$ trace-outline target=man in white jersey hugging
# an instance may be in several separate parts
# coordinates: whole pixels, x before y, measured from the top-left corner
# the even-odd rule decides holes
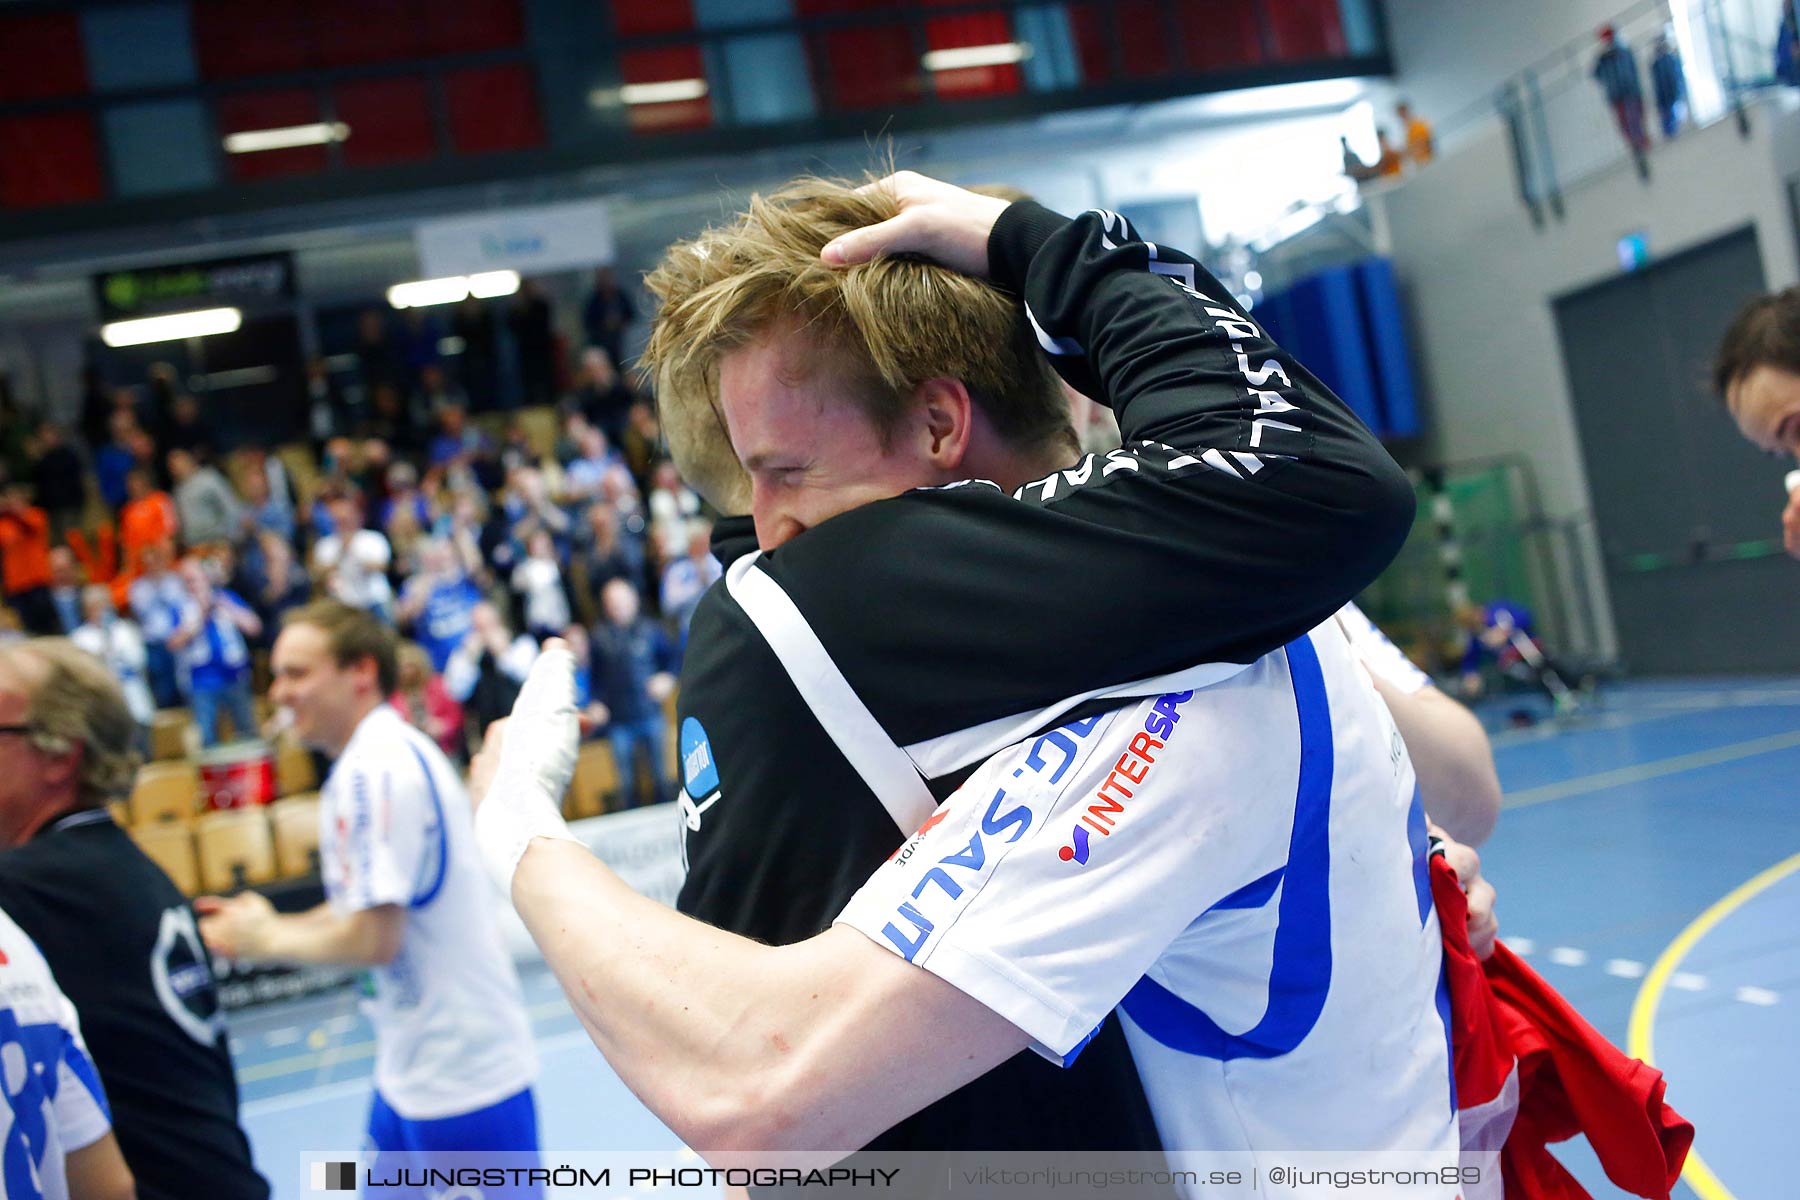
[[[321,791],[320,844],[326,903],[301,914],[281,915],[259,894],[200,898],[201,932],[213,951],[244,960],[350,964],[369,968],[375,985],[369,1012],[378,1044],[369,1132],[378,1172],[438,1150],[536,1151],[537,1133],[531,1090],[537,1063],[519,984],[496,923],[491,891],[476,862],[468,800],[458,773],[430,738],[411,727],[384,700],[396,687],[395,635],[376,616],[327,599],[290,612],[273,650],[271,699],[291,712],[296,735],[336,760]],[[539,1195],[536,1186],[489,1195]]]
[[[990,757],[857,894],[833,928],[797,945],[766,947],[686,919],[634,894],[566,834],[555,807],[574,764],[577,730],[569,654],[553,642],[527,682],[509,732],[491,739],[474,771],[481,847],[610,1063],[666,1123],[717,1163],[759,1150],[840,1155],[1029,1046],[1067,1063],[1106,1014],[1118,1006],[1165,1145],[1171,1151],[1248,1151],[1270,1166],[1282,1151],[1420,1151],[1453,1166],[1458,1150],[1437,922],[1428,887],[1426,826],[1404,744],[1337,625],[1329,621],[1254,663],[1194,663],[1170,689],[1103,712],[1079,710]],[[977,275],[986,269],[988,236],[1006,206],[913,176],[899,181],[902,215],[830,263],[907,250]],[[939,483],[950,468],[1015,487],[985,442],[952,431],[921,440],[921,456],[959,445],[959,462],[920,461],[912,484]],[[914,448],[897,438],[881,464],[893,483]],[[831,497],[812,493],[814,524],[831,519]],[[1451,1180],[1407,1194],[1454,1196]],[[1305,1194],[1271,1178],[1266,1194]],[[836,512],[879,497],[846,495]]]

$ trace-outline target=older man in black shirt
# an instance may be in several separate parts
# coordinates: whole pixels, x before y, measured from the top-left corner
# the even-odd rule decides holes
[[[79,1018],[112,1109],[115,1133],[143,1200],[267,1200],[269,1187],[252,1166],[249,1144],[238,1124],[238,1093],[211,967],[187,899],[110,818],[105,803],[128,792],[135,766],[133,721],[118,687],[98,661],[63,639],[42,639],[0,647],[0,905],[38,945]]]

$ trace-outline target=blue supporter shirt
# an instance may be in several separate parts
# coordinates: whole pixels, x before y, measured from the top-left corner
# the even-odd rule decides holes
[[[415,624],[415,639],[426,651],[436,672],[442,673],[455,650],[466,638],[472,626],[472,611],[483,599],[482,592],[465,576],[460,576],[453,582],[439,584],[432,588]]]
[[[193,692],[222,691],[234,686],[247,677],[249,670],[249,651],[241,631],[215,607],[207,616],[200,634],[182,649],[182,661],[188,670]],[[228,589],[217,589],[218,604],[230,603],[248,609],[244,601]]]

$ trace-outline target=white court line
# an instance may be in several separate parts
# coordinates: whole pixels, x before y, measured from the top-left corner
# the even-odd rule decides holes
[[[1505,797],[1502,804],[1503,809],[1514,809],[1587,794],[1721,764],[1800,746],[1800,730],[1728,744],[1706,750],[1677,755],[1515,792]]]
[[[301,1037],[301,1030],[297,1027],[287,1027],[269,1032],[264,1038],[265,1044],[271,1047],[281,1047],[297,1043]]]
[[[1553,947],[1548,956],[1550,961],[1559,965],[1577,967],[1585,965],[1588,961],[1588,954],[1583,950],[1576,948],[1563,946]]]
[[[1771,990],[1752,986],[1744,986],[1738,988],[1734,994],[1734,998],[1741,1002],[1761,1006],[1771,1006],[1779,1002],[1779,995]]]
[[[1518,937],[1509,936],[1499,939],[1515,953],[1521,956],[1529,956],[1535,951],[1536,945],[1535,941],[1528,937]]]
[[[372,1088],[372,1080],[369,1076],[356,1079],[341,1081],[243,1103],[240,1107],[240,1116],[245,1117],[259,1116],[369,1092]],[[534,1041],[539,1051],[550,1051],[580,1044],[592,1044],[584,1028]]]
[[[366,1094],[372,1090],[372,1077],[362,1077],[357,1079],[316,1086],[301,1091],[282,1094],[242,1103],[240,1107],[240,1118],[255,1117],[351,1096],[359,1093]]]
[[[1619,959],[1615,958],[1608,961],[1605,965],[1606,973],[1619,978],[1632,979],[1640,978],[1645,974],[1646,968],[1643,963],[1633,960]]]
[[[1706,989],[1708,982],[1704,975],[1688,972],[1676,972],[1669,979],[1670,986],[1686,991],[1698,992]]]

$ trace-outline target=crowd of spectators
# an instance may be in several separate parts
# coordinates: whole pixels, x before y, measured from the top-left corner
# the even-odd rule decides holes
[[[219,741],[223,717],[238,737],[255,733],[251,688],[285,611],[326,594],[392,622],[408,640],[394,706],[454,757],[464,757],[485,723],[506,714],[544,639],[561,635],[584,652],[583,700],[596,735],[609,739],[627,782],[634,754],[647,756],[657,798],[668,798],[663,701],[673,688],[688,621],[703,590],[720,576],[702,504],[663,455],[655,406],[615,364],[633,308],[605,271],[583,315],[586,342],[563,358],[546,296],[528,281],[510,318],[520,408],[492,404],[494,360],[468,312],[452,313],[463,353],[441,359],[413,314],[364,313],[353,377],[314,364],[296,389],[311,440],[279,448],[217,445],[200,403],[182,390],[176,370],[160,363],[142,380],[108,387],[91,371],[79,422],[71,429],[20,411],[0,379],[5,435],[0,441],[0,636],[67,635],[110,663],[146,727],[156,707],[189,707],[203,747]]]

